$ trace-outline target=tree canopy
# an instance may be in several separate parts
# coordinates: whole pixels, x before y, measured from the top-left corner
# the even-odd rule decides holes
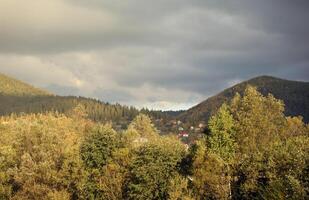
[[[218,111],[210,119],[208,123],[209,132],[189,146],[185,145],[174,135],[161,136],[153,124],[151,118],[144,114],[140,114],[133,118],[125,130],[115,130],[109,122],[102,123],[89,119],[87,104],[78,104],[66,114],[51,112],[32,114],[14,114],[0,118],[0,199],[43,200],[90,199],[88,200],[105,199],[115,200],[124,199],[170,199],[174,200],[215,199],[309,199],[309,126],[302,121],[302,117],[285,117],[284,112],[284,105],[282,101],[274,98],[271,94],[264,96],[253,87],[248,86],[242,95],[238,94],[230,101],[222,105]]]

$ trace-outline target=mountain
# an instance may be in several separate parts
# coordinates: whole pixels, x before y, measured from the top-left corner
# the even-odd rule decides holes
[[[48,92],[41,89],[36,88],[30,85],[0,73],[0,95],[22,96],[43,96],[50,95],[52,94]]]
[[[102,122],[113,121],[118,122],[132,120],[139,112],[138,110],[132,107],[124,106],[117,104],[111,104],[99,101],[99,100],[89,98],[70,96],[63,96],[53,95],[47,91],[36,88],[28,84],[0,73],[0,116],[7,115],[14,113],[18,114],[21,113],[42,113],[52,111],[56,111],[60,113],[70,114],[74,108],[79,105],[83,106],[90,119]]]
[[[127,106],[123,105],[106,103],[95,99],[82,97],[53,95],[47,91],[36,88],[28,84],[2,74],[0,74],[0,116],[9,115],[13,113],[19,114],[20,113],[43,113],[51,111],[56,111],[60,113],[70,114],[75,107],[81,104],[87,114],[89,119],[99,122],[112,122],[118,126],[124,127],[137,115],[141,112],[149,115],[156,119],[161,118],[167,119],[168,113],[157,111],[151,111],[144,109],[141,111],[131,106]]]
[[[7,115],[13,113],[39,113],[51,111],[57,111],[61,113],[68,113],[80,103],[85,109],[89,118],[95,121],[103,122],[112,121],[118,124],[125,125],[136,116],[140,112],[150,115],[155,119],[166,119],[163,121],[168,121],[173,118],[179,119],[190,124],[197,124],[202,121],[207,122],[210,116],[214,114],[223,102],[229,102],[237,92],[243,94],[245,87],[249,84],[257,87],[260,92],[265,95],[271,93],[277,98],[283,100],[286,106],[286,115],[303,115],[304,121],[309,122],[309,83],[305,82],[291,81],[268,76],[260,76],[238,84],[206,100],[194,107],[186,111],[172,112],[151,111],[144,109],[140,111],[133,107],[124,106],[119,104],[110,104],[94,99],[82,97],[53,95],[47,91],[36,88],[28,84],[2,74],[0,74],[0,115]]]
[[[203,121],[207,122],[208,120],[217,110],[224,102],[229,102],[234,96],[237,93],[243,94],[244,91],[247,85],[251,85],[257,87],[258,91],[265,95],[271,93],[275,96],[273,97],[283,100],[285,104],[285,114],[288,116],[296,116],[300,115],[303,116],[305,122],[309,122],[309,83],[305,82],[286,80],[274,77],[268,76],[261,76],[245,81],[223,91],[215,96],[211,97],[181,114],[176,117],[185,122],[196,124]]]

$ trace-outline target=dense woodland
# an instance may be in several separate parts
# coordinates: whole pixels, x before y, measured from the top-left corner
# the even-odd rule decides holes
[[[125,129],[132,120],[140,113],[145,114],[149,116],[153,119],[161,119],[166,121],[172,118],[171,112],[153,111],[155,110],[143,109],[139,110],[132,106],[128,106],[117,104],[113,104],[105,103],[99,100],[89,98],[70,96],[17,96],[1,95],[0,93],[0,115],[9,115],[13,113],[38,113],[57,112],[65,114],[66,116],[70,116],[72,111],[75,107],[79,105],[83,106],[87,114],[87,118],[93,121],[98,122],[105,123],[109,122],[112,123],[113,127],[118,127],[118,129]]]
[[[91,113],[87,112],[87,105],[78,103],[68,114],[53,112],[4,116],[0,120],[0,199],[47,199],[54,200],[77,199],[130,199],[134,200],[153,199],[191,200],[214,199],[309,199],[309,125],[304,123],[301,117],[285,117],[284,112],[284,105],[282,101],[275,98],[271,95],[264,96],[253,87],[248,86],[242,94],[236,94],[232,100],[221,105],[218,111],[208,120],[208,127],[202,137],[189,147],[180,142],[174,135],[159,135],[150,118],[146,114],[137,113],[124,131],[115,131],[110,123],[101,123],[88,118]]]
[[[88,118],[93,121],[104,123],[111,122],[115,128],[121,129],[126,128],[129,123],[140,113],[148,115],[154,119],[161,119],[168,120],[173,114],[179,112],[166,112],[143,109],[139,110],[134,107],[107,103],[94,99],[82,97],[68,96],[58,96],[32,86],[7,76],[0,73],[0,116],[7,115],[14,113],[41,113],[56,112],[65,114],[66,116],[70,116],[71,112],[76,106],[80,105],[84,108]]]
[[[263,95],[273,94],[275,98],[280,99],[284,102],[285,106],[285,114],[288,116],[296,116],[300,115],[303,116],[305,122],[309,123],[309,83],[307,82],[294,81],[286,80],[269,76],[260,76],[249,80],[242,82],[223,91],[216,95],[211,97],[192,108],[182,113],[177,117],[183,121],[192,124],[197,124],[201,121],[208,121],[211,116],[215,114],[223,103],[229,101],[234,97],[236,93],[243,94],[247,85],[251,85],[256,87]]]

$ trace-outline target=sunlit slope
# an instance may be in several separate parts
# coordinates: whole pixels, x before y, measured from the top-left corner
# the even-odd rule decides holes
[[[5,75],[0,73],[0,93],[1,95],[16,96],[47,96],[52,94],[48,92],[41,89],[36,88],[28,84]]]

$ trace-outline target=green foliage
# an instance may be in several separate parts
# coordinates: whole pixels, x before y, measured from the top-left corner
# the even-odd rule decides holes
[[[45,96],[23,96],[1,95],[0,93],[0,115],[8,115],[12,113],[34,113],[57,112],[65,114],[68,116],[74,116],[74,110],[77,107],[82,107],[87,115],[87,118],[97,122],[102,122],[106,123],[111,121],[115,123],[115,124],[126,125],[140,112],[134,107],[122,106],[118,104],[111,104],[102,102],[94,99],[79,97]]]
[[[228,167],[221,157],[208,151],[204,143],[198,143],[197,148],[194,159],[192,169],[193,167],[193,177],[192,175],[193,180],[192,182],[194,191],[197,199],[228,199],[230,195],[230,181],[231,177],[229,175],[229,171]]]
[[[209,122],[209,128],[211,132],[211,135],[207,138],[208,140],[209,151],[213,152],[213,153],[218,155],[227,162],[229,162],[233,159],[235,152],[235,144],[234,137],[235,139],[234,126],[234,121],[232,116],[227,105],[223,104],[216,115],[211,118]]]
[[[132,131],[135,130],[141,137],[146,138],[152,138],[158,136],[157,132],[154,126],[151,121],[151,120],[148,116],[143,114],[139,114],[139,115],[135,117],[135,118],[130,124],[128,128],[128,130]]]
[[[96,122],[107,123],[112,123],[114,129],[118,131],[126,129],[128,125],[138,114],[142,113],[150,116],[156,119],[160,119],[165,122],[169,120],[171,115],[175,115],[179,112],[166,112],[143,109],[139,110],[131,106],[120,105],[119,103],[113,104],[105,103],[96,99],[71,96],[61,96],[53,95],[43,90],[32,87],[32,86],[4,75],[0,74],[0,116],[6,116],[15,113],[19,114],[22,113],[37,113],[56,112],[65,114],[70,117],[81,117],[90,119]],[[78,116],[76,108],[82,109],[84,116]]]
[[[0,118],[0,199],[38,199],[42,200],[85,199],[93,200],[102,199],[116,200],[123,199],[157,199],[186,200],[199,199],[309,199],[309,124],[304,124],[301,117],[284,117],[284,104],[270,95],[265,97],[254,88],[249,86],[242,95],[237,94],[228,105],[224,103],[215,115],[209,121],[210,134],[193,144],[188,151],[178,138],[171,136],[159,136],[149,117],[143,114],[132,114],[132,118],[137,115],[125,131],[117,133],[110,124],[104,125],[88,120],[89,116],[95,115],[95,108],[104,109],[104,115],[115,108],[115,112],[108,117],[122,116],[127,119],[128,113],[114,114],[123,111],[121,107],[92,103],[87,100],[73,98],[66,108],[62,110],[67,115],[56,113],[12,115]],[[69,108],[73,104],[77,106]]]
[[[82,194],[79,198],[92,200],[103,199],[115,200],[122,199],[123,191],[123,186],[125,178],[125,173],[123,167],[115,163],[107,164],[99,169],[94,169],[88,170],[87,178],[83,184]]]
[[[168,191],[168,195],[170,200],[191,200],[195,199],[190,195],[192,195],[192,191],[190,191],[188,183],[188,179],[185,177],[180,176],[182,175],[176,174],[174,178],[172,179],[171,179]]]
[[[236,95],[231,104],[232,115],[235,121],[235,136],[238,147],[236,164],[234,173],[237,181],[234,184],[234,196],[238,198],[243,198],[250,199],[254,198],[263,199],[283,199],[289,196],[294,198],[294,196],[304,197],[304,191],[306,187],[306,183],[299,180],[299,176],[304,176],[304,172],[308,155],[308,150],[304,147],[309,145],[307,137],[299,137],[299,135],[304,135],[305,127],[299,118],[285,118],[283,113],[284,109],[283,103],[275,98],[271,95],[264,97],[253,87],[247,87],[243,96]],[[298,192],[287,192],[290,183],[297,184],[294,189]]]
[[[130,172],[126,190],[126,199],[167,199],[168,195],[170,181],[175,175],[177,171],[178,165],[185,153],[183,145],[178,141],[173,138],[163,138],[145,144],[141,146],[135,150],[134,155],[132,162],[130,166]]]
[[[291,81],[268,76],[260,76],[240,83],[230,88],[226,89],[217,95],[211,97],[190,109],[182,113],[178,116],[183,122],[187,122],[191,124],[198,124],[202,121],[208,121],[218,110],[223,103],[228,102],[238,93],[243,95],[247,85],[251,85],[257,88],[260,93],[266,96],[270,93],[274,95],[275,98],[283,100],[285,104],[285,114],[288,116],[295,116],[300,115],[304,117],[304,121],[308,123],[309,121],[309,103],[308,99],[309,93],[309,83],[305,82]]]
[[[277,139],[279,139],[283,131],[285,124],[285,117],[283,113],[284,107],[282,101],[275,99],[271,94],[266,97],[262,96],[254,87],[248,86],[246,89],[242,98],[240,98],[237,96],[233,99],[231,107],[233,117],[235,121],[235,129],[236,133],[235,137],[237,141],[241,153],[248,154],[256,152],[268,147],[269,144]]]
[[[80,150],[81,158],[87,168],[100,168],[107,164],[108,162],[112,160],[112,155],[115,150],[116,150],[118,143],[117,133],[113,130],[111,126],[107,125],[103,126],[102,125],[98,125],[92,129],[89,135],[87,135],[81,146]]]
[[[68,176],[65,169],[65,160],[70,160],[78,164],[78,146],[84,130],[84,126],[62,115],[51,114],[45,115],[27,115],[16,118],[15,116],[3,118],[0,121],[1,138],[0,143],[0,174],[3,178],[0,182],[0,196],[4,199],[48,199],[49,195],[55,196],[55,191],[62,191],[63,195],[69,193],[65,191],[71,187],[65,183],[68,183],[62,178]]]
[[[302,136],[288,138],[286,141],[282,141],[274,145],[268,150],[269,152],[266,159],[267,161],[267,170],[266,175],[270,183],[268,188],[267,186],[263,194],[282,196],[287,199],[306,199],[306,192],[308,192],[308,175],[309,147],[309,138]]]
[[[187,174],[192,175],[192,189],[197,199],[226,199],[230,198],[237,199],[308,199],[308,181],[309,157],[308,126],[303,123],[301,117],[290,117],[286,118],[284,115],[284,106],[282,102],[274,98],[272,95],[264,96],[260,93],[254,87],[248,86],[243,95],[236,94],[229,105],[223,104],[218,113],[211,118],[209,122],[209,126],[210,132],[205,141],[201,141],[197,143],[190,153],[190,158],[186,161],[191,161],[190,170],[184,170]]]

